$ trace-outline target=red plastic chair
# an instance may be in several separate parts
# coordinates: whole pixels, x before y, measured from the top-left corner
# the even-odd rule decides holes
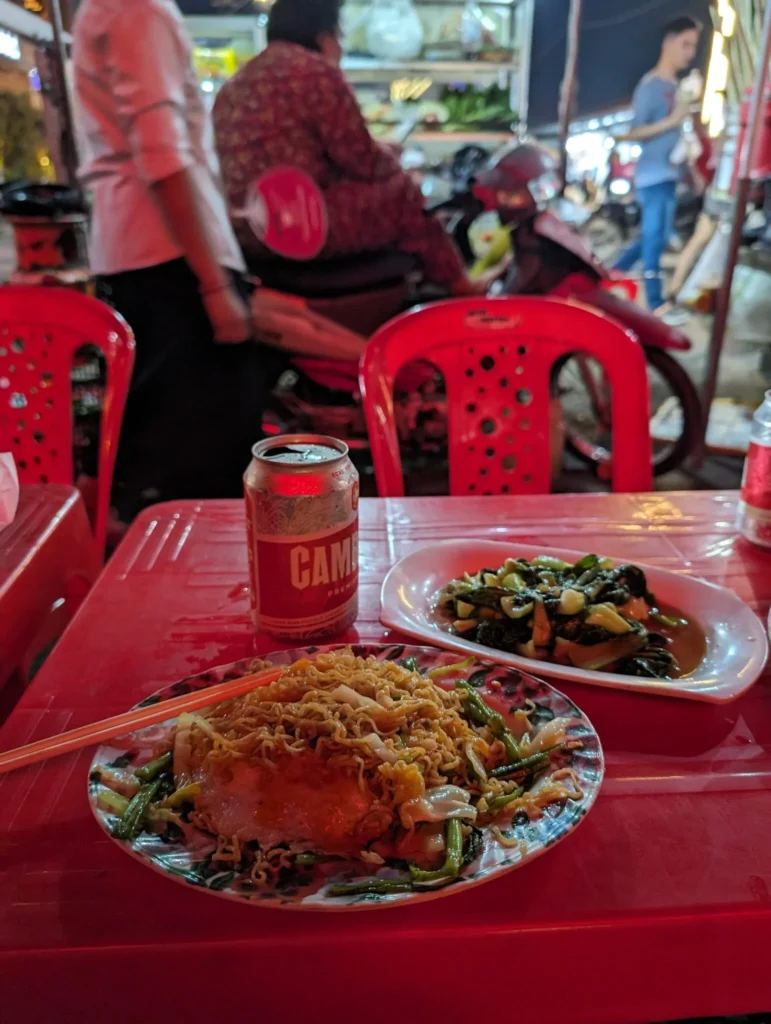
[[[7,286],[0,288],[0,450],[10,450],[15,456],[21,484],[47,483],[72,485],[74,475],[72,410],[70,373],[76,351],[85,345],[94,345],[104,353],[107,365],[107,383],[103,406],[98,464],[98,487],[94,531],[99,551],[103,552],[118,438],[133,368],[135,342],[130,328],[120,316],[103,303],[68,289]]]
[[[612,392],[613,454],[613,489],[617,491],[646,491],[652,488],[647,376],[644,352],[633,335],[609,318],[575,301],[519,297],[494,299],[443,301],[406,314],[385,325],[370,341],[361,362],[360,381],[380,496],[403,496],[404,484],[393,407],[393,381],[402,366],[416,358],[430,360],[444,376],[447,397],[451,494],[549,493],[550,487],[550,423],[551,371],[556,361],[567,353],[584,352],[602,364]]]

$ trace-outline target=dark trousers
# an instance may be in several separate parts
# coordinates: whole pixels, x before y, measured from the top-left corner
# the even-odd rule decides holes
[[[216,345],[194,276],[183,259],[148,268],[98,279],[98,295],[124,316],[137,337],[135,365],[118,451],[113,499],[121,518],[129,521],[143,506],[159,501],[187,498],[232,498],[242,494],[242,476],[250,458],[250,449],[261,436],[262,406],[268,358],[264,349],[252,342],[236,345]],[[239,278],[236,284],[246,297],[248,286]]]

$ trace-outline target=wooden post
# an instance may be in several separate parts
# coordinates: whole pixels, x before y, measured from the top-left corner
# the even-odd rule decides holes
[[[63,164],[68,182],[73,185],[77,185],[77,171],[78,163],[74,122],[67,75],[67,54],[61,10],[60,0],[49,0],[49,10],[53,34],[53,63],[59,82],[59,96],[61,107],[61,117],[63,127],[61,145]]]
[[[561,186],[564,191],[567,178],[567,165],[568,161],[567,144],[570,122],[572,117],[576,94],[579,48],[579,36],[582,11],[582,0],[570,0],[567,34],[565,69],[560,91],[559,110],[559,138]]]

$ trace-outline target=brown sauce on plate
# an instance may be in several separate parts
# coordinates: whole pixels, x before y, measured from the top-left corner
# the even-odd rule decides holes
[[[685,624],[674,627],[665,626],[653,619],[647,620],[644,624],[648,630],[665,636],[669,642],[669,649],[678,661],[679,671],[672,673],[673,678],[680,678],[692,674],[704,660],[707,649],[706,635],[697,621],[688,618],[678,609],[665,604],[658,604],[658,611],[669,617],[683,621]]]

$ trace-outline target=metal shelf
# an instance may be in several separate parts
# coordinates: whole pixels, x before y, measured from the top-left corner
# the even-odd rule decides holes
[[[516,7],[518,0],[477,0],[480,7],[497,7],[511,9]],[[449,6],[460,6],[463,0],[412,0],[418,6],[428,6],[432,5]]]
[[[413,133],[408,139],[406,145],[413,143],[422,145],[435,143],[442,144],[497,143],[501,143],[512,137],[512,132],[508,131],[473,130],[473,129],[461,131],[426,131]]]
[[[347,77],[352,81],[382,81],[394,74],[426,74],[437,80],[462,81],[496,78],[501,73],[507,74],[514,72],[519,64],[515,61],[500,63],[477,61],[435,61],[419,60],[399,62],[388,62],[369,57],[344,57],[341,66]]]

